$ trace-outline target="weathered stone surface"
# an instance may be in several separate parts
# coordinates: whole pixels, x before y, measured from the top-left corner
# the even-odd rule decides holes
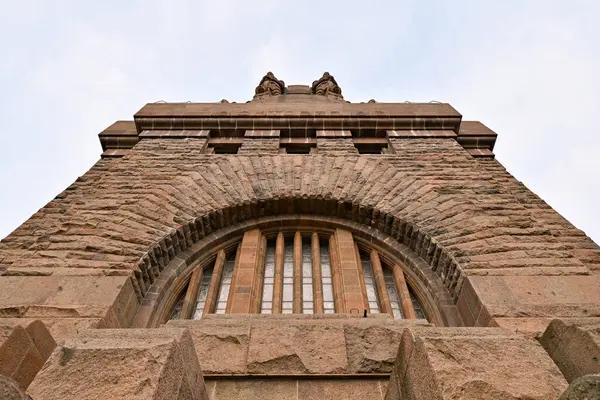
[[[101,329],[84,331],[55,350],[27,391],[35,399],[60,399],[69,398],[76,394],[78,398],[93,399],[122,398],[151,399],[191,399],[208,400],[202,374],[189,331],[175,328],[162,328],[145,330],[125,329]]]
[[[250,337],[250,324],[232,324],[227,321],[216,321],[207,324],[205,323],[180,320],[169,321],[168,326],[188,328],[192,336],[197,354],[198,354],[202,369],[205,374],[243,374],[247,372],[247,359]]]
[[[491,283],[494,276],[513,276],[543,288],[546,283],[533,278],[549,276],[557,282],[568,281],[571,287],[593,287],[598,284],[592,277],[600,268],[600,248],[516,180],[495,160],[475,160],[452,138],[390,138],[394,154],[368,156],[346,154],[317,155],[262,155],[255,153],[228,155],[204,154],[203,145],[184,139],[161,138],[140,140],[123,158],[100,163],[0,243],[0,264],[8,277],[35,281],[35,287],[49,287],[35,294],[15,281],[0,281],[11,302],[0,301],[5,313],[19,313],[24,308],[44,301],[43,296],[58,292],[58,285],[50,284],[60,273],[89,274],[102,281],[112,274],[132,275],[139,302],[165,264],[199,238],[233,223],[269,213],[304,213],[334,215],[387,231],[400,224],[403,233],[418,231],[418,235],[398,235],[397,239],[424,257],[449,290],[460,290],[459,279],[489,278],[491,284],[485,291],[493,302],[484,302],[485,308],[497,317],[532,316],[586,316],[591,304],[573,291],[556,291],[556,298],[547,297],[543,302],[568,303],[568,307],[531,307],[521,292],[507,292],[517,297],[510,308],[500,307],[493,295],[510,296]],[[48,312],[92,316],[91,310],[54,308],[30,309],[39,317]],[[108,297],[101,291],[87,290],[89,303],[104,301]],[[210,227],[196,221],[215,221]],[[18,291],[29,294],[19,298]],[[121,322],[129,320],[126,312]],[[330,140],[319,136],[318,141]]]
[[[574,380],[567,389],[561,396],[559,400],[595,400],[600,399],[600,375],[585,375]]]
[[[397,324],[383,323],[376,325],[366,326],[362,324],[345,323],[344,328],[344,335],[347,348],[348,364],[348,370],[357,373],[370,373],[374,372],[378,373],[391,371],[395,361],[402,332],[406,328],[406,324]]]
[[[588,318],[584,319],[556,319],[551,322],[542,336],[540,342],[557,365],[567,380],[571,382],[578,377],[589,374],[600,374],[600,318]]]
[[[490,326],[504,328],[530,337],[536,339],[540,339],[542,335],[552,320],[553,318],[549,317],[543,318],[515,318],[510,317],[506,318],[493,318],[490,323]]]
[[[26,389],[52,352],[56,346],[56,343],[45,325],[40,320],[28,321],[4,321],[0,318],[0,374],[12,378],[22,389]]]
[[[342,373],[347,370],[347,357],[343,331],[340,326],[329,326],[321,324],[291,324],[287,326],[280,324],[275,325],[255,324],[251,329],[251,339],[248,354],[248,374],[275,374],[287,371],[297,374],[329,374]]]
[[[497,328],[448,328],[444,329],[429,328],[416,331],[404,330],[396,361],[385,399],[389,400],[404,399],[465,399],[476,400],[548,399],[557,398],[566,387],[566,383],[560,372],[541,347],[534,340]]]
[[[123,292],[130,299],[133,292],[130,281],[126,276],[95,277],[94,276],[0,276],[0,312],[21,307],[17,313],[5,315],[10,317],[45,318],[65,318],[82,317],[87,318],[104,317],[113,304],[119,301]],[[128,323],[120,316],[115,314],[115,323]]]
[[[190,329],[204,373],[212,375],[242,374],[261,375],[297,375],[389,373],[395,360],[401,333],[405,327],[423,328],[427,326],[424,322],[395,320],[383,315],[370,318],[360,318],[342,315],[328,314],[319,316],[282,314],[278,315],[213,315],[201,320],[172,320],[166,325]]]
[[[0,375],[0,399],[5,400],[27,400],[28,398],[19,386],[17,382],[5,376]]]
[[[485,309],[483,314],[479,315],[478,321],[480,326],[488,326],[491,317],[516,317],[520,316],[533,317],[549,316],[564,317],[589,317],[600,316],[600,276],[589,275],[587,276],[471,276],[469,279]]]

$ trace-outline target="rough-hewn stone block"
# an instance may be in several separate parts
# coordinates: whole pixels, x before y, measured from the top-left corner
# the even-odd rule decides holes
[[[0,318],[0,374],[12,378],[22,389],[26,389],[52,352],[56,346],[56,343],[45,325],[40,320],[29,321],[25,320],[21,321],[12,319],[5,321]]]
[[[423,399],[439,400],[446,399],[510,400],[522,399],[541,400],[557,398],[567,385],[558,368],[535,341],[498,328],[429,328],[416,331],[406,329],[403,334],[397,357],[385,398],[386,400]]]
[[[396,320],[386,316],[359,318],[355,316],[328,314],[319,316],[303,315],[211,315],[201,320],[171,320],[166,326],[185,327],[190,330],[204,373],[212,375],[245,374],[258,375],[311,375],[334,374],[373,374],[390,373],[395,360],[401,333],[405,327],[423,327],[428,325],[418,321]]]
[[[202,374],[189,331],[175,328],[160,328],[143,330],[127,329],[110,329],[86,330],[56,349],[27,391],[34,398],[51,400],[69,398],[74,395],[80,398],[91,399],[124,398],[153,399],[189,399],[208,400]]]
[[[539,341],[558,366],[565,377],[570,382],[579,377],[588,374],[600,374],[600,318],[587,318],[583,319],[556,319],[551,322]]]

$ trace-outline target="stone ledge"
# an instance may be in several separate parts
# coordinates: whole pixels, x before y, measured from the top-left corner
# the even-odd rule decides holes
[[[93,399],[125,398],[148,399],[189,399],[208,400],[201,369],[193,345],[189,331],[175,328],[141,329],[108,329],[86,330],[55,350],[27,391],[35,399],[49,400],[71,398],[75,393],[78,398]]]
[[[600,374],[600,318],[578,318],[574,319],[554,319],[548,326],[540,340],[541,345],[543,346],[559,368],[567,380],[571,382],[575,379],[584,375],[593,374]]]
[[[167,326],[188,328],[192,335],[205,374],[217,375],[293,376],[389,374],[394,361],[401,333],[407,327],[414,329],[425,329],[429,325],[423,320],[410,321],[387,318],[358,318],[350,317],[296,318],[284,316],[255,316],[242,315],[232,318],[210,318],[199,320],[173,320],[168,322]]]

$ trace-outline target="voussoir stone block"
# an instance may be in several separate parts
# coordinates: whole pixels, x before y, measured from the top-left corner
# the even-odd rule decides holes
[[[558,366],[569,383],[580,376],[591,374],[600,374],[600,318],[586,318],[584,319],[556,319],[551,322],[542,336],[540,342],[554,361]]]
[[[55,350],[28,390],[32,398],[47,400],[71,398],[75,393],[79,399],[188,399],[208,400],[202,373],[189,331],[177,328],[159,328],[155,329],[107,329],[85,330]]]
[[[12,320],[4,321],[0,318],[0,374],[12,379],[18,384],[21,389],[26,389],[29,385],[57,345],[44,323],[38,320],[28,321],[24,321]]]
[[[556,399],[565,389],[567,385],[560,372],[538,343],[531,339],[499,328],[430,328],[417,330],[406,329],[402,336],[397,358],[386,394],[385,400],[420,400],[467,399],[471,400]]]

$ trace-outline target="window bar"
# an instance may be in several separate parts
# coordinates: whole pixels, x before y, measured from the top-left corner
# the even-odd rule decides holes
[[[217,255],[213,271],[213,273],[203,311],[203,315],[211,314],[215,312],[219,289],[221,285],[223,270],[226,258],[225,250],[220,250]]]
[[[260,313],[261,309],[262,297],[264,280],[265,268],[266,244],[266,238],[262,233],[259,242],[258,251],[256,265],[254,285],[253,289],[252,289],[255,293],[253,311],[255,313]]]
[[[346,311],[345,305],[343,299],[343,286],[341,280],[341,267],[337,250],[335,234],[330,236],[329,242],[330,248],[330,252],[331,266],[334,295],[334,301],[335,309],[337,313],[345,313]]]
[[[288,314],[293,312],[294,294],[294,236],[286,238],[284,234],[284,251],[283,274],[282,308],[282,313]]]
[[[329,242],[329,235],[325,238],[319,236],[320,248],[320,253],[321,259],[320,259],[322,283],[323,295],[323,307],[325,313],[336,313],[335,304],[331,266],[331,262]]]
[[[383,265],[383,271],[387,292],[390,299],[391,306],[394,318],[397,319],[402,319],[401,302],[398,293],[393,275],[393,269],[389,268],[385,265]]]
[[[304,314],[314,314],[314,303],[313,280],[313,270],[312,250],[311,237],[303,237],[302,240],[302,308]]]
[[[416,315],[410,295],[408,288],[401,265],[396,264],[393,269],[393,274],[401,304],[402,309],[402,313],[405,319],[416,319]]]
[[[202,279],[203,269],[197,266],[193,271],[188,285],[179,319],[190,319],[194,310],[196,304],[196,300],[201,281]]]
[[[320,259],[321,258],[320,251],[320,245],[318,233],[314,232],[311,237],[312,243],[312,255],[313,289],[313,298],[314,314],[323,314],[324,312],[323,294],[322,281],[321,266]]]
[[[269,240],[266,245],[265,254],[265,264],[263,288],[260,314],[271,314],[273,307],[273,297],[274,293],[273,291],[275,267],[276,250],[275,241]]]
[[[357,259],[361,289],[364,305],[364,310],[361,311],[362,313],[365,310],[370,311],[370,306],[369,304],[367,291],[364,274],[364,270],[361,259],[358,245],[355,242],[356,261]]]
[[[379,256],[376,250],[371,250],[370,255],[374,278],[376,284],[380,306],[380,310],[382,313],[386,313],[393,317],[393,313],[389,296],[387,290],[384,275]]]
[[[282,310],[283,288],[283,277],[284,255],[284,238],[283,233],[279,232],[277,236],[276,242],[275,265],[274,280],[273,293],[273,297],[272,314],[281,314]]]
[[[229,313],[231,308],[233,295],[234,295],[234,290],[231,290],[236,278],[240,256],[242,246],[240,241],[237,246],[235,259],[229,288],[227,301],[226,306],[225,313]]]
[[[293,313],[303,313],[302,300],[303,300],[302,293],[302,237],[300,232],[296,232],[294,236],[293,255],[294,262],[293,281]]]
[[[365,284],[367,291],[367,297],[369,308],[370,314],[377,314],[381,312],[380,301],[377,294],[377,286],[375,282],[373,271],[372,263],[369,255],[365,252],[360,252],[360,256],[362,265]]]

